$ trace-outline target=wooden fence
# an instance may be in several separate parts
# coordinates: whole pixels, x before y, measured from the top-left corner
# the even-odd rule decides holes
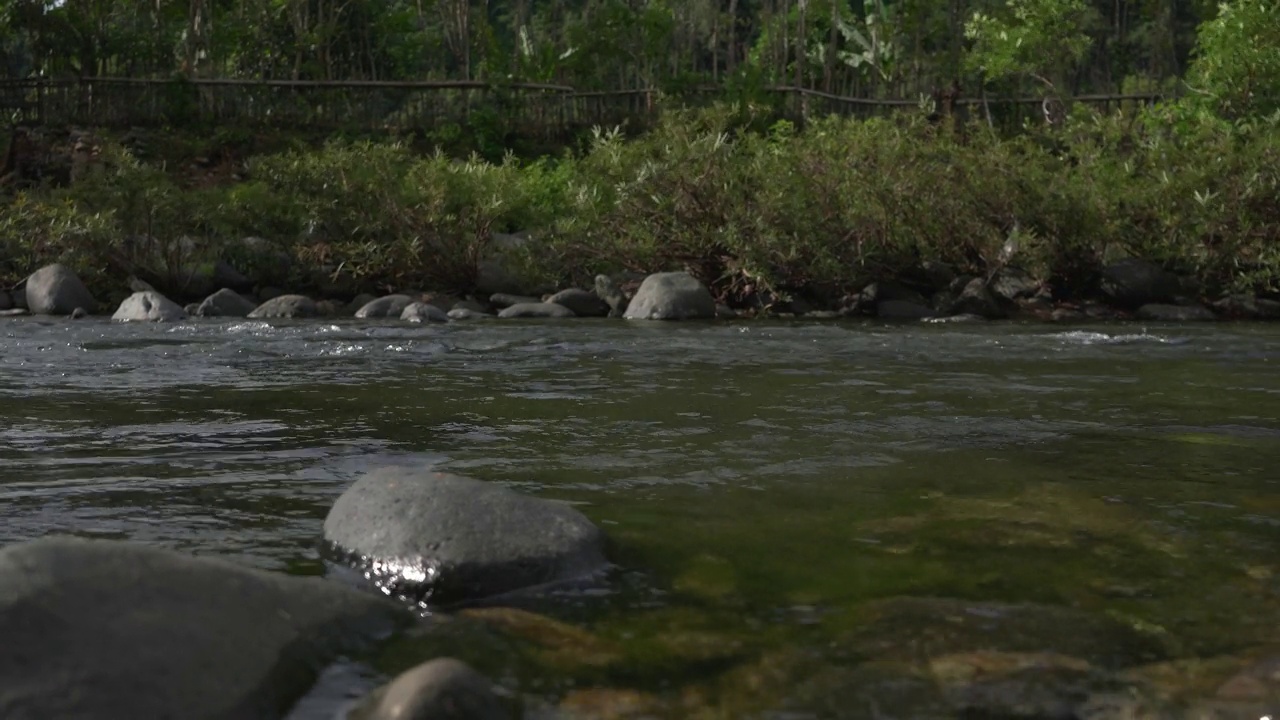
[[[11,123],[116,127],[177,126],[228,124],[308,130],[400,131],[435,128],[448,123],[464,124],[482,116],[508,130],[531,136],[550,137],[593,125],[646,124],[671,100],[680,105],[703,104],[721,96],[715,88],[696,88],[672,98],[651,89],[581,92],[567,86],[531,83],[494,84],[472,81],[405,82],[383,81],[309,81],[220,79],[174,80],[120,78],[87,78],[59,80],[0,80],[0,116]],[[853,98],[793,87],[774,87],[766,90],[783,115],[802,118],[828,115],[871,116],[920,106],[920,100]],[[990,99],[958,98],[953,103],[959,113],[980,111],[1006,124],[1041,115],[1042,98]],[[1158,95],[1093,95],[1073,99],[1107,111],[1130,105],[1154,103]]]

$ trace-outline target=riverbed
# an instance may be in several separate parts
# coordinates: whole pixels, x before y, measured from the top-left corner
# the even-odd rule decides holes
[[[427,464],[574,504],[608,533],[615,570],[596,586],[511,603],[525,614],[486,619],[532,644],[514,660],[505,641],[447,644],[516,693],[555,703],[588,687],[689,709],[700,702],[735,717],[723,697],[760,692],[754,706],[799,707],[791,717],[826,717],[817,703],[791,697],[805,681],[865,660],[833,648],[879,600],[908,597],[1068,608],[1119,619],[1161,641],[1160,661],[1230,655],[1280,638],[1280,326],[1257,324],[1055,326],[1011,323],[949,325],[782,321],[659,324],[601,320],[481,322],[422,327],[395,323],[207,321],[152,325],[28,318],[0,322],[0,544],[62,533],[137,541],[288,573],[342,576],[320,556],[320,527],[332,501],[363,471],[390,464]],[[294,716],[332,717],[344,699],[427,651],[420,643],[333,673]],[[769,685],[751,674],[775,658],[804,655],[805,669]]]

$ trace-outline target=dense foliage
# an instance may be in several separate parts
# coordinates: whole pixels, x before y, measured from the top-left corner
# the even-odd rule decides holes
[[[829,299],[871,280],[907,276],[929,259],[980,275],[1011,261],[1047,281],[1060,296],[1088,292],[1107,259],[1140,254],[1199,279],[1202,292],[1280,292],[1280,22],[1274,0],[1231,0],[1199,27],[1185,95],[1152,108],[1130,106],[1106,115],[1077,104],[1053,125],[1029,125],[1010,137],[981,122],[911,113],[873,120],[810,117],[801,129],[752,104],[749,94],[710,109],[668,112],[658,128],[636,139],[600,129],[586,147],[535,160],[501,157],[502,144],[486,139],[487,154],[462,160],[389,141],[330,141],[319,148],[287,139],[249,158],[240,177],[199,181],[175,171],[164,152],[148,157],[111,142],[71,186],[39,186],[16,193],[0,212],[0,281],[11,286],[43,261],[69,261],[97,287],[118,290],[129,272],[170,280],[219,258],[279,268],[279,283],[335,295],[403,288],[470,290],[498,232],[527,231],[536,239],[508,258],[534,284],[588,283],[594,272],[688,267],[729,300],[762,289]],[[11,71],[166,73],[182,56],[219,73],[304,77],[497,74],[597,85],[661,82],[722,75],[727,87],[771,78],[892,85],[908,75],[971,72],[981,85],[1026,82],[1061,95],[1065,85],[1114,84],[1119,71],[1152,83],[1180,68],[1189,41],[1181,12],[1159,2],[1117,4],[1105,13],[1085,0],[953,1],[954,34],[910,1],[870,0],[858,10],[817,0],[731,0],[730,7],[591,0],[577,5],[539,2],[473,4],[458,0],[413,5],[295,0],[130,4],[69,0],[0,0],[0,43]],[[218,137],[245,139],[233,127]]]
[[[153,276],[230,254],[244,267],[256,261],[235,249],[242,236],[260,236],[292,259],[293,275],[280,282],[324,293],[417,288],[468,290],[496,232],[527,231],[537,240],[511,259],[534,284],[588,283],[596,272],[688,267],[728,299],[759,288],[827,299],[872,280],[908,276],[926,260],[941,260],[964,272],[984,274],[1011,260],[1000,250],[1016,239],[1013,262],[1049,282],[1061,296],[1089,291],[1104,260],[1129,255],[1149,257],[1198,278],[1206,295],[1235,289],[1275,294],[1280,284],[1280,123],[1262,120],[1244,129],[1175,109],[1102,117],[1081,110],[1061,129],[1002,139],[979,124],[952,129],[909,116],[870,121],[827,118],[799,133],[787,122],[756,132],[729,108],[672,114],[658,129],[636,140],[601,132],[583,155],[528,162],[422,156],[399,144],[334,142],[319,150],[291,150],[254,158],[244,182],[187,188],[172,176],[117,151],[70,188],[26,192],[0,214],[1,272],[11,284],[37,264],[60,259],[118,290],[124,273],[147,267]]]
[[[956,81],[973,90],[983,81],[965,57],[972,42],[989,51],[998,34],[966,38],[966,25],[1004,30],[1007,38],[1065,30],[1072,39],[1055,54],[1053,71],[1074,92],[1119,90],[1134,83],[1155,85],[1184,72],[1198,24],[1212,18],[1217,10],[1209,0],[946,0],[517,0],[0,0],[0,76],[205,76],[319,79],[464,79],[552,81],[585,89],[656,87],[670,90],[706,83],[785,83],[845,94],[908,96]],[[1005,49],[1019,55],[1032,51],[1029,46]]]

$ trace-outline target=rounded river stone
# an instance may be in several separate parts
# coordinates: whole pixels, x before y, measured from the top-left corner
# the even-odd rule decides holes
[[[580,512],[564,503],[522,495],[496,484],[425,469],[389,466],[366,474],[337,499],[324,524],[324,538],[383,587],[444,603],[495,595],[523,588],[588,576],[606,566],[602,533]]]

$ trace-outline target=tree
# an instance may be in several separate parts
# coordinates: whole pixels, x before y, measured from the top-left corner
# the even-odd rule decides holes
[[[1280,3],[1275,0],[1232,0],[1221,4],[1217,18],[1200,25],[1194,63],[1189,73],[1189,83],[1221,116],[1232,120],[1271,115],[1280,111]]]
[[[1007,14],[1001,18],[976,11],[965,25],[964,35],[972,44],[964,63],[966,69],[980,74],[985,81],[1018,78],[1031,78],[1037,81],[1053,96],[1067,93],[1067,78],[1091,47],[1093,41],[1085,31],[1089,23],[1092,10],[1083,0],[1009,0]]]

